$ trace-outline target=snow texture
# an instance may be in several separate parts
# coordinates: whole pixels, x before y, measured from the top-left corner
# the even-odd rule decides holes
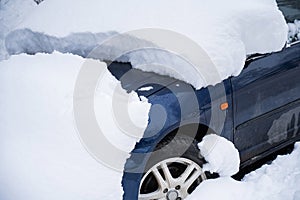
[[[115,32],[101,33],[95,34],[86,32],[82,33],[76,33],[60,38],[33,31],[29,29],[22,29],[20,30],[13,31],[6,36],[5,44],[6,48],[9,55],[15,55],[23,53],[30,54],[32,55],[38,53],[53,53],[54,51],[58,51],[62,53],[70,53],[81,56],[87,58],[93,49],[94,49],[101,43],[105,40],[112,36],[116,34]],[[93,58],[104,60],[107,56],[99,54],[98,56]]]
[[[187,200],[197,200],[201,199],[218,200],[222,199],[223,200],[263,200],[267,199],[278,200],[299,200],[300,196],[300,187],[299,189],[300,181],[300,143],[296,143],[294,151],[290,155],[278,156],[278,158],[269,165],[265,165],[245,176],[242,181],[236,181],[229,177],[223,177],[216,179],[208,180],[201,184]]]
[[[299,41],[300,39],[300,20],[295,20],[294,23],[288,23],[289,30],[288,37],[288,42],[291,43],[297,41]]]
[[[203,167],[204,172],[205,171],[209,171],[212,173],[216,172],[217,173],[222,177],[229,177],[235,174],[239,171],[240,161],[239,153],[237,149],[235,148],[234,144],[223,137],[219,136],[215,134],[211,134],[206,136],[205,136],[202,141],[198,145],[199,148],[202,156],[204,157],[207,162]]]
[[[9,56],[6,51],[5,48],[4,42],[7,34],[18,26],[34,8],[36,5],[33,0],[0,0],[0,60],[2,60],[8,57]]]
[[[42,2],[35,10],[18,28],[25,28],[59,37],[64,37],[73,33],[83,32],[104,33],[115,31],[121,33],[144,28],[157,28],[170,30],[181,34],[193,40],[208,54],[219,74],[216,78],[208,80],[195,72],[190,63],[182,61],[174,62],[174,56],[167,56],[159,52],[140,51],[136,54],[132,53],[126,61],[131,61],[134,67],[147,71],[152,71],[177,78],[191,84],[197,89],[209,85],[213,85],[230,76],[239,74],[243,68],[247,55],[255,53],[268,53],[281,50],[285,45],[288,32],[288,28],[284,18],[277,6],[275,0],[247,0],[243,1],[235,0],[224,1],[214,0],[208,2],[203,0],[190,0],[183,2],[179,0],[167,1],[156,0],[152,1],[129,0],[123,3],[117,0],[107,1],[102,0],[76,1],[68,0],[62,1],[56,0]],[[145,67],[145,63],[153,63],[153,59],[161,67]],[[129,48],[120,42],[115,49]],[[156,42],[150,39],[148,40],[159,47],[165,48]],[[128,42],[135,46],[137,41],[132,39]],[[183,58],[190,56],[184,53]],[[102,52],[109,52],[104,49]]]
[[[123,191],[121,186],[122,172],[118,172],[106,167],[95,160],[86,150],[79,138],[74,121],[73,96],[75,81],[81,67],[86,60],[78,56],[70,55],[65,55],[56,52],[52,55],[38,54],[34,56],[25,55],[13,56],[8,60],[0,62],[0,139],[0,200],[50,200],[57,199],[74,200],[121,199]],[[99,84],[95,93],[95,112],[97,119],[103,123],[99,125],[108,139],[112,144],[128,153],[133,149],[135,144],[140,139],[124,135],[115,123],[111,114],[112,91],[120,84],[108,71],[105,64],[98,61],[89,60],[104,68],[107,72]],[[129,98],[128,111],[133,123],[144,129],[147,125],[149,105],[146,100],[140,101],[135,93],[128,94],[122,90],[118,95]],[[81,98],[86,99],[83,92]],[[125,163],[125,157],[120,161]],[[110,128],[107,133],[106,127]]]

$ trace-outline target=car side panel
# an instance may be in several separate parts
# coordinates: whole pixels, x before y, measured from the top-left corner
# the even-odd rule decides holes
[[[242,162],[249,159],[299,134],[299,117],[300,111],[299,107],[300,91],[300,83],[299,79],[300,71],[300,46],[299,44],[277,53],[274,53],[254,61],[249,64],[238,77],[232,78],[234,107],[234,124],[235,128],[234,137],[235,146],[240,150]]]

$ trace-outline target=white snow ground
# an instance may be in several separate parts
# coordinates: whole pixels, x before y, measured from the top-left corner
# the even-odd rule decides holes
[[[211,135],[205,136],[202,142],[200,142],[198,146],[204,158],[209,162],[202,167],[206,171],[215,172],[219,173],[220,178],[206,181],[198,187],[194,193],[187,199],[190,200],[206,199],[213,200],[255,200],[264,200],[268,199],[281,200],[300,200],[300,156],[300,143],[296,143],[294,151],[290,155],[278,156],[278,158],[269,165],[265,165],[245,176],[242,181],[236,181],[230,177],[239,171],[240,160],[238,151],[230,141],[214,134]]]
[[[296,143],[294,151],[288,155],[280,156],[269,165],[265,165],[245,176],[242,181],[236,181],[229,177],[223,177],[216,179],[206,181],[198,187],[194,193],[187,200],[198,200],[202,199],[217,200],[257,200],[265,200],[269,199],[276,200],[299,200],[300,198],[300,143]]]
[[[0,139],[0,200],[49,200],[60,199],[71,200],[121,199],[123,193],[121,185],[122,173],[106,167],[98,162],[90,155],[81,142],[76,130],[73,111],[73,93],[76,79],[80,68],[86,60],[78,56],[55,53],[51,55],[41,54],[33,56],[25,55],[13,56],[8,60],[0,62]],[[95,111],[98,119],[102,122],[101,127],[108,138],[115,146],[128,153],[133,149],[136,142],[139,138],[130,137],[122,133],[111,116],[111,94],[113,90],[119,83],[107,70],[105,64],[98,61],[93,61],[107,71],[95,94]],[[149,105],[146,101],[140,101],[136,94],[116,93],[122,96],[129,97],[129,113],[132,118],[132,122],[141,128],[140,136],[143,134],[143,130],[147,124]],[[126,157],[120,159],[124,167]],[[82,92],[82,100],[86,98]],[[108,126],[109,132],[105,131]],[[107,154],[110,155],[109,148]]]

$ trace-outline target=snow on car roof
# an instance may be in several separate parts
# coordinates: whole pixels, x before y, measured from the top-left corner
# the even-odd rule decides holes
[[[33,30],[60,37],[79,32],[91,32],[96,33],[103,32],[116,31],[120,33],[147,28],[155,28],[169,30],[183,35],[195,42],[202,48],[212,62],[219,76],[208,80],[199,73],[195,73],[190,65],[176,67],[172,61],[168,62],[165,55],[155,54],[151,57],[148,52],[140,53],[136,57],[133,53],[126,61],[132,61],[133,67],[148,71],[154,71],[159,74],[171,76],[192,84],[195,88],[199,88],[209,85],[213,85],[230,76],[239,74],[243,67],[246,59],[246,55],[257,53],[267,53],[281,50],[284,46],[287,40],[288,28],[283,15],[279,10],[275,0],[247,0],[243,1],[237,0],[222,1],[218,0],[206,1],[193,0],[183,1],[178,0],[166,1],[155,0],[149,1],[132,0],[124,1],[114,0],[108,1],[100,0],[78,1],[67,0],[63,1],[57,0],[45,1],[35,8],[31,15],[17,28],[28,28]],[[156,63],[162,63],[165,67],[152,69],[151,66],[146,67],[143,65],[148,59],[153,63],[154,56]],[[120,44],[118,48],[125,47]],[[176,53],[182,55],[181,51]],[[171,41],[175,43],[180,41]],[[186,54],[183,55],[186,59]]]

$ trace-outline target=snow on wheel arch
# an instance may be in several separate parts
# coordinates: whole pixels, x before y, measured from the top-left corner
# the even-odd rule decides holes
[[[223,137],[219,136],[215,134],[210,134],[206,136],[205,136],[201,142],[198,145],[201,154],[205,159],[207,162],[203,167],[203,171],[208,171],[212,173],[217,173],[222,177],[229,177],[235,174],[239,171],[240,163],[240,159],[238,150],[237,150],[232,142]]]

